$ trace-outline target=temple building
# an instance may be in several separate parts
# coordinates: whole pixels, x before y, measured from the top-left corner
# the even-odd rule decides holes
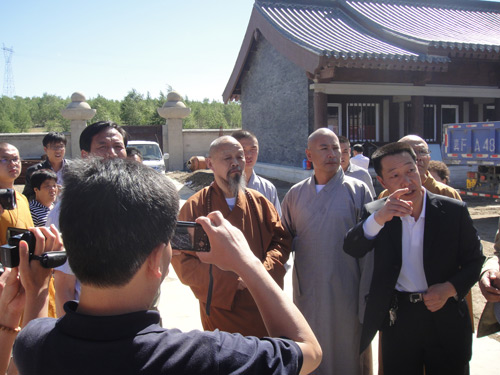
[[[500,3],[474,0],[465,1],[387,0],[362,1],[342,0],[320,1],[255,1],[247,30],[233,71],[223,94],[224,101],[241,100],[243,128],[255,133],[260,143],[260,162],[300,167],[303,158],[306,139],[311,132],[320,127],[329,127],[338,134],[346,136],[353,143],[364,143],[369,155],[376,146],[397,140],[405,134],[418,134],[437,147],[442,141],[442,125],[447,123],[500,120]]]

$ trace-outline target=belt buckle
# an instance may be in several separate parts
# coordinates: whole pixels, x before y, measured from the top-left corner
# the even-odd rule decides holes
[[[423,293],[412,293],[409,295],[409,299],[411,303],[417,303],[423,301]]]

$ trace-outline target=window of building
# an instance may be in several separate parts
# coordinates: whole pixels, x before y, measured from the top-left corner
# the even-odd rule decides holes
[[[485,115],[484,117],[485,121],[493,121],[493,120],[495,117],[495,106],[493,105],[486,105],[485,111]]]
[[[436,105],[432,104],[424,104],[424,138],[426,142],[436,142]]]
[[[327,108],[327,127],[335,133],[335,134],[340,135],[342,134],[342,108],[341,104],[337,103],[328,103]]]
[[[378,141],[379,115],[379,104],[375,103],[346,103],[347,113],[346,117],[347,121],[347,136],[351,142],[356,142],[360,141],[364,142],[369,141]]]

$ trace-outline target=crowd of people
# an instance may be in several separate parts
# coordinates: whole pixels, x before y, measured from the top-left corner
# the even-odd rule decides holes
[[[23,240],[18,246],[20,266],[2,269],[0,280],[0,373],[21,374],[113,373],[332,374],[468,374],[473,330],[470,289],[478,281],[487,303],[479,324],[478,337],[500,331],[500,274],[498,256],[484,260],[480,239],[460,195],[448,185],[450,178],[446,165],[433,162],[425,140],[413,134],[379,148],[369,158],[363,155],[363,147],[323,127],[310,134],[304,154],[314,167],[311,177],[294,185],[280,202],[274,185],[253,171],[260,151],[257,137],[245,129],[216,139],[210,145],[207,165],[213,172],[215,182],[191,196],[182,207],[170,178],[143,165],[139,150],[127,147],[128,134],[115,123],[103,121],[88,125],[80,136],[81,160],[65,160],[66,137],[61,133],[48,133],[42,140],[47,159],[27,169],[24,195],[15,191],[15,209],[0,209],[0,244],[6,244],[8,227],[30,230],[37,242],[32,250]],[[189,286],[199,302],[200,318],[204,331],[183,332],[163,328],[157,309],[161,286],[171,263],[181,282]],[[199,252],[171,249],[170,242],[178,220],[198,222],[209,237],[211,251]],[[0,142],[0,189],[12,189],[21,171],[21,159],[16,146]],[[65,249],[69,261],[53,270],[41,266],[41,253]],[[288,258],[292,257],[293,302],[282,292]],[[368,166],[371,162],[378,182],[384,189],[377,198]],[[380,339],[379,353],[372,353],[371,342],[378,331]],[[373,369],[373,355],[379,356],[380,369]],[[500,250],[500,235],[496,235],[496,250]]]

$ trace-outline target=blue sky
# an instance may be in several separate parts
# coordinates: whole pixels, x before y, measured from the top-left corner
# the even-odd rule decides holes
[[[169,0],[115,1],[98,0],[76,1],[22,1],[0,0],[0,46],[13,47],[12,68],[16,96],[40,96],[45,92],[66,98],[76,91],[82,91],[88,99],[99,94],[107,98],[120,100],[133,88],[143,94],[149,93],[155,98],[170,85],[182,95],[199,101],[207,98],[222,101],[222,93],[233,69],[250,16],[254,0],[218,0],[214,1],[188,0],[173,1]],[[1,82],[0,91],[3,87],[5,59],[2,53],[0,61]]]

